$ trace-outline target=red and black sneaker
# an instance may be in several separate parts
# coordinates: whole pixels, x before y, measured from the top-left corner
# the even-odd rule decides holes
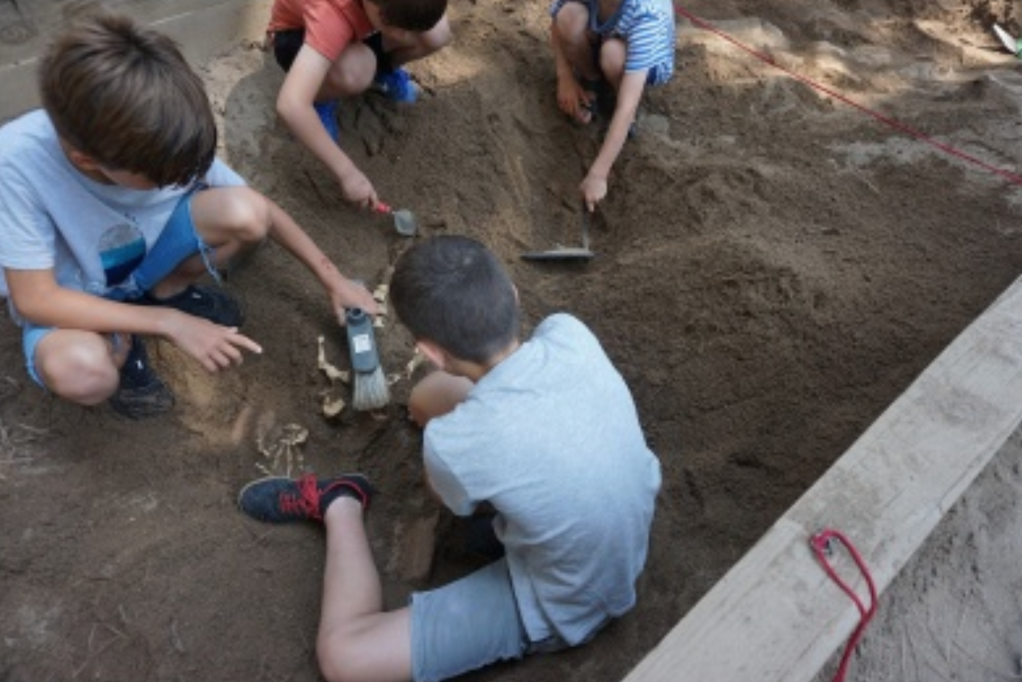
[[[261,521],[275,523],[306,520],[322,520],[330,503],[342,496],[354,498],[366,509],[375,491],[367,479],[359,474],[348,474],[331,478],[318,478],[312,473],[296,479],[285,477],[268,477],[251,482],[240,491],[237,504],[248,516]]]

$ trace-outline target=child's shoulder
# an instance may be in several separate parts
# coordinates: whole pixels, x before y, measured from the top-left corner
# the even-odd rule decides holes
[[[622,0],[622,5],[621,10],[624,15],[629,16],[635,20],[650,21],[658,21],[669,16],[673,21],[674,15],[674,6],[672,0]]]
[[[555,337],[563,335],[572,336],[591,336],[592,332],[583,322],[576,317],[566,312],[558,312],[550,315],[540,322],[536,328],[535,335],[540,336]]]
[[[0,168],[25,168],[60,153],[59,138],[49,118],[43,110],[33,110],[0,126]]]
[[[23,114],[16,118],[0,126],[0,143],[7,145],[18,145],[31,146],[40,145],[50,141],[56,141],[56,132],[47,114],[41,109],[36,109]]]

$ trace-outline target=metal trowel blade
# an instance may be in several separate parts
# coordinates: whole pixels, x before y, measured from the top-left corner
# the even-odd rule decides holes
[[[995,33],[1004,47],[1012,54],[1018,56],[1020,51],[1018,41],[997,24],[995,23],[993,27]]]
[[[591,260],[596,255],[591,251],[584,248],[572,247],[563,247],[545,251],[521,253],[521,258],[527,260]]]
[[[410,237],[415,235],[418,230],[418,225],[414,216],[410,210],[404,209],[393,210],[393,216],[396,230],[399,234]]]

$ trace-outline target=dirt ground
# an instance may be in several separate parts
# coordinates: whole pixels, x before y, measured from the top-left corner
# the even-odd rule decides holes
[[[680,17],[675,80],[647,97],[638,129],[615,168],[608,197],[593,220],[594,260],[586,264],[537,264],[520,261],[521,251],[578,243],[581,226],[577,185],[599,146],[600,126],[574,127],[556,109],[544,0],[451,0],[455,45],[410,69],[427,93],[415,107],[399,107],[372,96],[344,103],[341,144],[370,176],[386,202],[415,211],[426,234],[465,234],[484,240],[505,260],[519,286],[529,328],[553,311],[569,310],[593,327],[633,390],[650,444],[661,459],[665,477],[638,606],[586,648],[469,674],[469,679],[612,682],[621,679],[964,327],[1022,272],[1022,192],[1015,183],[879,120],[833,96],[843,97],[990,165],[1014,170],[1022,163],[1019,62],[1001,50],[989,28],[994,20],[1019,35],[1020,8],[1008,0],[819,0],[699,0],[682,8],[833,93],[828,95]],[[323,400],[349,394],[316,367],[319,336],[328,362],[346,365],[346,346],[315,281],[280,250],[270,245],[230,273],[227,285],[247,308],[246,332],[266,348],[231,374],[210,378],[165,343],[153,344],[160,369],[180,398],[175,413],[138,424],[117,417],[107,408],[83,409],[49,399],[24,373],[18,330],[5,318],[0,324],[0,680],[316,680],[314,648],[323,558],[322,534],[316,527],[271,527],[247,521],[233,505],[239,488],[266,468],[283,472],[289,461],[281,444],[296,425],[309,433],[291,458],[292,471],[365,471],[382,491],[367,521],[390,605],[402,604],[411,590],[443,583],[475,565],[462,550],[461,525],[427,498],[421,481],[420,434],[404,419],[411,341],[396,323],[377,331],[388,373],[399,375],[385,413],[323,416]],[[281,72],[254,44],[233,45],[202,68],[223,127],[222,157],[293,214],[347,273],[376,286],[407,242],[384,219],[347,208],[313,158],[294,142],[272,112]]]

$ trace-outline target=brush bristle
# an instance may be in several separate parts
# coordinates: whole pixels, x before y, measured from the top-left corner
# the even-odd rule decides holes
[[[357,411],[364,411],[381,409],[390,403],[390,391],[382,367],[378,365],[372,372],[353,372],[353,385],[352,408]]]

